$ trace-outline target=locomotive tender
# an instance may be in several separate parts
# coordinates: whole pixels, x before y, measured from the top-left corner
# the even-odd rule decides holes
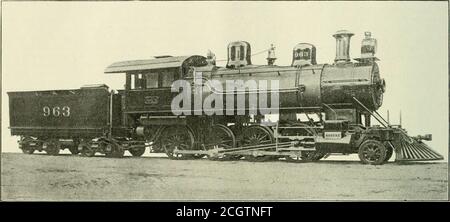
[[[126,73],[125,88],[117,91],[111,90],[105,85],[84,86],[79,89],[23,92],[9,92],[11,134],[20,136],[19,146],[24,153],[32,154],[35,150],[44,151],[51,155],[57,155],[61,149],[67,148],[74,154],[93,156],[99,152],[111,157],[122,157],[127,149],[133,156],[142,156],[147,147],[152,152],[165,152],[171,159],[191,159],[207,157],[216,160],[244,159],[252,161],[283,159],[295,161],[317,161],[331,154],[346,154],[357,153],[363,164],[382,164],[388,161],[395,151],[397,161],[438,160],[444,158],[427,146],[422,140],[431,140],[431,135],[411,137],[398,125],[392,125],[383,119],[376,111],[382,104],[385,82],[381,77],[375,56],[376,40],[367,32],[361,48],[361,57],[352,62],[349,53],[351,33],[342,29],[332,36],[336,39],[336,57],[333,64],[316,64],[316,46],[302,42],[294,47],[292,64],[287,66],[274,65],[275,56],[273,47],[268,50],[268,65],[253,65],[251,61],[251,48],[249,42],[239,41],[228,44],[228,59],[226,67],[217,67],[212,53],[205,57],[196,55],[186,56],[160,56],[150,60],[134,60],[114,63],[106,68],[105,73]],[[178,80],[189,81],[189,95],[200,90],[202,99],[212,95],[222,95],[220,103],[226,105],[217,115],[207,115],[204,107],[183,100],[183,106],[193,114],[174,115],[172,101],[180,93],[174,90],[173,83]],[[260,100],[263,93],[270,95],[278,94],[277,108],[278,121],[270,122],[257,106],[239,107],[238,103],[250,104],[251,97]],[[235,80],[277,80],[279,85],[276,92],[270,89],[227,89],[224,82]],[[214,90],[208,83],[213,80],[223,83],[222,91]],[[371,125],[371,117],[377,120],[382,125]]]

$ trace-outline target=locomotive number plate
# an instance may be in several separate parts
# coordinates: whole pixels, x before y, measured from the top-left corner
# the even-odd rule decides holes
[[[324,134],[324,138],[327,139],[341,139],[342,137],[342,132],[325,132]]]
[[[71,114],[71,108],[68,106],[61,106],[63,107],[57,106],[52,107],[46,106],[45,105],[42,109],[44,118],[45,117],[53,116],[54,117],[69,117]]]
[[[144,103],[148,105],[154,105],[159,103],[159,97],[157,96],[145,96],[144,99]]]

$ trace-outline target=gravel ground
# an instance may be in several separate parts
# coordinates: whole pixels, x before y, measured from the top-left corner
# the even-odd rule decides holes
[[[99,156],[91,158],[71,155],[51,156],[40,154],[29,155],[14,153],[1,153],[1,200],[220,200],[401,200],[447,200],[448,178],[447,163],[442,162],[432,163],[399,164],[391,163],[379,166],[362,165],[357,161],[347,161],[325,160],[315,163],[292,163],[281,161],[259,163],[242,161],[173,160],[163,157],[151,157],[112,159]]]

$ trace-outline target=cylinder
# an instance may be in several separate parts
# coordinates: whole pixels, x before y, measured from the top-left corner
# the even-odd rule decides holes
[[[336,39],[336,52],[335,63],[348,62],[350,61],[350,57],[349,53],[350,47],[350,39],[354,34],[346,30],[341,30],[337,32],[332,36]]]
[[[140,126],[136,127],[135,131],[136,135],[144,137],[147,137],[149,133],[148,128],[147,128],[143,126]]]

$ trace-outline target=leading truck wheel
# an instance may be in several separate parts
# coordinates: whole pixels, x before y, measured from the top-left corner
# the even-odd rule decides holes
[[[360,159],[364,164],[379,165],[384,163],[386,156],[386,148],[383,143],[380,142],[376,140],[367,140],[360,145],[358,154]]]

